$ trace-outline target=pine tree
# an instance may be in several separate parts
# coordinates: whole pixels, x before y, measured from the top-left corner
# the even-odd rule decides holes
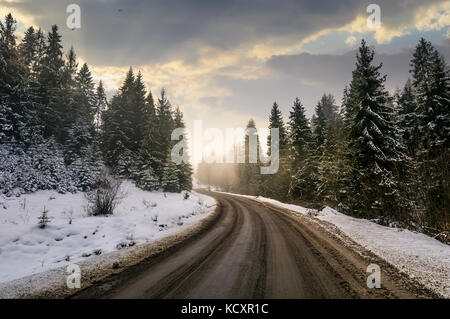
[[[346,131],[344,129],[344,122],[341,114],[336,114],[334,118],[328,124],[324,138],[324,143],[322,149],[322,153],[319,159],[318,173],[319,179],[318,190],[318,194],[323,201],[328,205],[332,206],[344,212],[349,211],[346,203],[349,196],[349,191],[348,187],[350,180],[350,162],[348,156],[348,147]]]
[[[110,107],[102,113],[100,147],[101,148],[106,165],[114,169],[114,165],[117,161],[120,150],[117,145],[122,143],[120,138],[122,134],[120,134],[119,109],[120,108],[119,99],[118,95],[115,95],[112,99],[110,103]]]
[[[325,136],[327,132],[330,121],[333,121],[336,116],[336,109],[334,97],[330,94],[324,94],[321,99],[318,103],[315,110],[315,116],[313,121],[314,125],[314,136],[316,140],[317,149],[320,153],[321,148],[325,142]]]
[[[75,76],[77,72],[78,68],[78,64],[76,55],[73,47],[72,46],[66,57],[66,59],[62,72],[62,80],[64,85],[70,87],[72,90],[75,86]]]
[[[140,177],[137,183],[137,186],[144,190],[151,191],[156,190],[160,188],[160,184],[159,179],[154,172],[152,167],[151,166],[147,164],[143,164],[141,167],[141,172]]]
[[[72,93],[73,99],[70,104],[71,110],[70,115],[64,116],[65,120],[64,130],[67,130],[66,145],[66,162],[70,164],[78,157],[83,157],[88,147],[93,143],[94,127],[95,97],[93,79],[90,71],[86,63],[85,63],[77,74],[74,80],[74,88]]]
[[[117,159],[113,166],[115,173],[119,176],[123,178],[130,178],[132,179],[136,177],[138,173],[137,168],[137,162],[136,155],[130,150],[123,145],[120,140],[117,143]]]
[[[130,131],[130,141],[131,145],[129,147],[132,151],[137,152],[141,146],[142,143],[148,131],[148,127],[149,123],[148,118],[148,111],[146,101],[146,90],[141,72],[139,71],[132,88],[131,100],[127,101],[128,115],[131,122],[132,128]]]
[[[294,165],[297,165],[307,158],[310,154],[312,144],[313,140],[312,134],[309,126],[309,122],[305,114],[305,110],[302,104],[297,97],[294,102],[292,110],[289,116],[289,136],[291,145],[293,149]]]
[[[181,192],[181,190],[179,178],[180,173],[178,168],[176,164],[171,160],[170,156],[167,157],[165,166],[163,170],[163,173],[161,183],[163,191],[168,192],[177,192],[177,193]]]
[[[9,139],[10,131],[12,130],[12,126],[8,118],[8,114],[10,114],[12,110],[11,109],[7,104],[6,101],[0,99],[0,143],[2,144],[6,143]]]
[[[76,114],[80,117],[85,116],[87,119],[92,120],[95,108],[95,100],[94,85],[92,75],[87,64],[84,63],[77,75],[75,81],[76,81],[77,97],[77,102],[79,103],[78,110],[79,114]]]
[[[32,71],[34,61],[36,61],[37,49],[37,45],[36,41],[37,41],[36,33],[33,27],[29,27],[25,33],[21,45],[20,43],[19,51],[23,62],[27,69],[28,77]]]
[[[352,156],[352,164],[353,174],[352,183],[354,200],[352,204],[353,213],[359,216],[372,217],[376,216],[398,219],[401,212],[401,199],[399,195],[397,175],[406,159],[402,145],[397,140],[397,134],[395,124],[395,116],[389,96],[384,87],[385,77],[380,75],[379,70],[382,65],[373,66],[374,51],[368,47],[364,39],[359,49],[356,66],[350,86],[350,91],[346,108],[346,122],[349,127],[349,145]]]
[[[107,99],[103,84],[103,81],[102,83],[101,79],[96,89],[95,100],[94,118],[95,124],[95,130],[97,134],[100,133],[101,128],[102,124],[102,115],[106,110],[108,105],[107,103]]]
[[[63,118],[68,112],[64,93],[61,89],[64,63],[61,41],[61,36],[58,32],[58,27],[54,24],[51,30],[48,34],[44,55],[40,64],[39,71],[38,80],[40,84],[40,94],[42,98],[42,110],[40,110],[41,122],[44,126],[44,137],[47,138],[51,136],[55,136],[59,142],[64,140],[66,131],[62,127],[64,122]]]
[[[131,141],[134,130],[135,129],[130,127],[136,123],[133,123],[134,116],[130,116],[130,110],[131,106],[129,104],[133,102],[133,97],[135,78],[132,68],[130,68],[123,83],[118,92],[112,99],[110,107],[102,114],[102,140],[101,147],[104,153],[106,164],[116,170],[118,163],[124,161],[124,157],[128,159],[135,157],[130,155],[131,149],[138,141]],[[124,151],[128,153],[126,156],[123,155]],[[126,166],[126,163],[121,163],[125,166]]]
[[[102,115],[102,139],[101,147],[104,153],[106,164],[112,167],[117,174],[125,178],[132,178],[138,187],[149,190],[155,190],[161,187],[167,191],[191,190],[192,186],[192,168],[189,163],[183,163],[179,165],[171,162],[170,153],[174,143],[171,139],[172,130],[176,127],[184,127],[183,117],[179,109],[173,114],[171,105],[163,89],[156,108],[151,91],[147,95],[141,72],[135,77],[131,67],[118,93],[113,98],[108,108]]]
[[[40,121],[40,112],[43,108],[42,99],[40,95],[40,84],[38,81],[38,75],[40,64],[42,59],[45,46],[45,37],[40,29],[36,32],[33,27],[27,29],[21,44],[17,47],[24,70],[22,81],[23,87],[20,98],[23,110],[22,119],[23,124],[20,130],[20,138],[27,147],[41,139],[43,125]]]
[[[2,114],[0,121],[0,137],[16,140],[20,139],[21,132],[23,125],[25,111],[21,102],[21,98],[23,94],[23,76],[25,72],[23,65],[20,60],[16,45],[16,20],[9,13],[5,18],[4,22],[0,21],[0,102]]]
[[[156,147],[157,138],[155,105],[154,104],[152,93],[149,92],[145,100],[145,104],[142,116],[146,121],[144,126],[143,124],[143,137],[141,146],[139,152],[139,158],[141,170],[141,174],[139,177],[138,186],[144,189],[153,190],[160,188],[160,179],[154,169],[163,165],[155,158],[154,154]]]
[[[172,114],[172,107],[166,95],[165,89],[162,89],[160,98],[158,100],[156,107],[156,134],[154,154],[157,162],[156,170],[157,174],[161,175],[163,170],[167,165],[166,161],[170,153],[172,143],[171,140],[171,135],[174,128],[174,122]]]
[[[179,181],[181,191],[182,190],[190,191],[192,188],[192,175],[193,171],[192,167],[190,163],[183,162],[177,165],[179,173],[178,179]],[[179,108],[180,107],[176,107],[174,114],[174,128],[184,128],[184,133],[182,138],[186,141],[187,146],[187,133],[185,130],[185,124],[183,118],[183,114]],[[183,149],[183,152],[187,152],[187,149]]]
[[[432,103],[432,107],[427,107],[423,109],[423,115],[422,119],[424,128],[426,128],[425,135],[425,143],[429,145],[432,151],[436,150],[439,154],[443,148],[449,149],[450,141],[450,75],[449,68],[444,59],[439,52],[435,50],[433,53],[432,57],[429,87],[430,101]],[[422,101],[421,101],[423,105],[428,105]]]
[[[143,148],[145,148],[153,152],[158,149],[159,145],[158,140],[158,127],[157,123],[158,119],[156,113],[156,107],[154,101],[153,96],[150,90],[146,98],[145,105],[145,115],[147,120],[147,124],[144,139],[144,144]]]
[[[9,13],[5,18],[4,22],[0,21],[0,73],[0,96],[8,96],[12,99],[15,93],[16,87],[20,84],[22,72],[21,66],[16,46],[16,37],[15,33],[16,29],[16,20]]]
[[[418,149],[420,138],[420,134],[419,130],[420,122],[417,103],[416,98],[412,84],[411,80],[408,79],[401,93],[397,95],[398,120],[399,120],[398,126],[401,131],[402,139],[407,149],[409,157],[415,157]]]
[[[282,117],[282,114],[277,103],[275,102],[274,102],[272,107],[271,112],[269,119],[269,129],[274,128],[278,128],[279,130],[279,146],[278,144],[279,149],[284,148],[286,147],[287,143],[287,136],[284,124]],[[271,152],[270,150],[271,146],[271,137],[269,134],[267,142],[268,148],[268,154],[272,153]]]
[[[44,229],[48,226],[47,225],[51,222],[51,220],[48,216],[48,212],[45,207],[44,208],[41,214],[38,218],[38,224],[39,228]]]
[[[418,113],[420,138],[417,155],[418,162],[417,173],[420,177],[422,199],[426,210],[426,222],[432,227],[437,227],[443,229],[448,229],[450,222],[447,211],[450,203],[449,186],[449,166],[450,158],[449,151],[450,119],[450,85],[449,70],[444,59],[429,42],[422,38],[416,48],[411,63],[413,79],[413,86],[417,94]]]
[[[96,183],[97,179],[100,174],[102,166],[101,157],[99,157],[99,153],[96,149],[96,144],[91,144],[93,145],[88,146],[84,151],[83,157],[79,157],[68,167],[71,171],[72,176],[75,188],[80,191],[87,191],[91,190]]]
[[[309,122],[306,117],[304,108],[299,99],[297,97],[294,102],[292,110],[289,117],[289,136],[292,147],[292,170],[293,174],[290,185],[289,192],[290,196],[294,198],[300,198],[306,200],[312,200],[317,187],[317,167],[313,157],[313,137],[309,126]]]
[[[78,160],[78,169],[74,169],[75,165],[68,167],[63,154],[67,152],[66,143],[68,133],[72,124],[72,117],[77,111],[68,112],[73,105],[74,73],[76,69],[76,57],[72,48],[69,53],[66,64],[62,56],[61,39],[55,25],[49,34],[47,44],[41,30],[35,31],[33,27],[28,28],[20,44],[16,44],[14,17],[9,14],[0,25],[0,67],[3,71],[0,75],[0,143],[8,160],[1,163],[1,171],[6,173],[0,179],[2,191],[10,195],[31,192],[41,189],[55,189],[61,192],[73,191],[80,185],[79,180],[82,175],[94,177],[93,166],[86,162],[91,157],[86,155],[82,158],[76,158],[71,162]],[[85,145],[85,150],[89,149],[92,145]],[[87,186],[87,178],[82,183]],[[75,135],[78,139],[82,134]]]
[[[245,136],[243,145],[245,157],[245,162],[238,165],[239,185],[239,192],[242,193],[252,195],[259,195],[260,189],[260,178],[259,159],[260,143],[258,135],[256,130],[256,126],[254,120],[250,119],[247,124],[246,129],[248,133]],[[255,145],[250,145],[250,140],[256,140],[256,154],[252,153],[255,149],[254,150]],[[249,162],[255,160],[252,156],[256,156],[256,163]]]
[[[136,77],[131,67],[127,74],[124,82],[117,95],[113,99],[111,103],[111,107],[108,111],[110,117],[107,116],[109,124],[104,127],[112,130],[110,138],[113,140],[108,142],[110,150],[115,147],[114,145],[119,139],[123,146],[132,152],[137,154],[143,142],[147,131],[148,119],[146,112],[146,91],[140,71]]]
[[[265,196],[282,200],[285,200],[288,196],[290,180],[291,168],[289,162],[290,161],[289,156],[288,142],[287,135],[281,112],[277,103],[274,101],[269,119],[269,129],[278,128],[279,132],[279,138],[277,147],[279,151],[278,157],[279,165],[278,171],[273,174],[269,174],[261,176],[262,192]],[[267,142],[268,148],[268,155],[271,155],[272,151],[271,138],[271,134],[269,134]]]
[[[35,35],[35,58],[32,64],[33,75],[37,82],[37,79],[43,58],[45,54],[46,48],[46,41],[45,36],[42,30],[39,28]]]

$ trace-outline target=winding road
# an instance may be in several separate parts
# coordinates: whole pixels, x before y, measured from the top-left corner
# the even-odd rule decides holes
[[[248,198],[220,193],[204,193],[217,199],[219,210],[217,220],[199,236],[186,241],[183,245],[174,251],[150,260],[139,266],[107,279],[78,293],[75,298],[290,298],[408,298],[427,297],[427,291],[403,276],[391,266],[363,249],[358,252],[343,243],[339,237],[328,233],[311,221],[311,217],[298,215],[286,210]],[[382,270],[382,289],[368,288],[366,283],[368,274],[366,270],[370,263],[378,263]]]

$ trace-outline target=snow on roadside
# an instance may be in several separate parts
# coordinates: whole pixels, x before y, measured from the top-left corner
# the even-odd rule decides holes
[[[179,232],[198,222],[215,209],[215,199],[192,191],[188,199],[184,199],[183,194],[174,193],[148,192],[138,189],[131,181],[125,181],[121,187],[124,197],[117,207],[113,216],[103,217],[88,216],[86,210],[87,203],[83,193],[69,194],[59,194],[54,191],[41,191],[12,198],[0,197],[0,283],[9,281],[73,263],[131,246],[152,242]],[[44,206],[52,220],[45,229],[40,229],[37,224]]]
[[[427,287],[439,293],[447,298],[450,298],[450,246],[424,234],[403,229],[383,226],[375,223],[369,220],[354,218],[341,213],[329,207],[325,207],[323,210],[319,211],[302,207],[297,205],[287,204],[269,198],[241,195],[237,195],[259,200],[259,201],[272,204],[289,210],[296,213],[312,216],[320,220],[329,222],[337,227],[358,244],[367,249],[395,266],[401,271],[420,282]]]
[[[327,207],[318,213],[318,219],[330,222],[335,225],[356,242],[395,266],[401,271],[448,298],[450,298],[450,246],[424,234],[399,228],[393,228],[380,225],[368,220],[354,218],[340,213],[329,207]]]

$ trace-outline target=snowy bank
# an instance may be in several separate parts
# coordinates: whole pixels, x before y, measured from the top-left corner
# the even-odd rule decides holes
[[[433,290],[447,298],[450,298],[450,246],[443,243],[424,234],[398,228],[392,228],[380,225],[368,220],[355,218],[345,215],[329,207],[327,207],[320,211],[306,208],[297,205],[287,204],[271,199],[260,197],[238,195],[281,207],[290,211],[331,223],[343,232],[355,242],[393,265],[401,271],[407,274],[410,278],[414,278],[425,286]]]
[[[84,193],[68,194],[59,194],[54,191],[41,191],[12,198],[0,197],[0,283],[6,282],[59,267],[89,259],[128,247],[151,242],[176,234],[197,223],[215,209],[215,200],[210,197],[193,192],[185,200],[183,193],[146,192],[139,189],[131,182],[125,181],[121,186],[124,196],[112,216],[104,217],[88,216],[86,209],[87,204]],[[45,229],[38,228],[38,218],[45,207],[51,220]]]
[[[340,213],[330,207],[326,207],[322,211],[318,212],[318,219],[330,222],[335,225],[347,235],[359,244],[395,266],[401,271],[433,290],[450,299],[450,246],[443,243],[424,234],[399,228],[392,228],[380,225],[368,220],[354,218]]]

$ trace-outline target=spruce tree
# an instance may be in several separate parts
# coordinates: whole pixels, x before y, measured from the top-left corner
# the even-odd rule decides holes
[[[37,49],[37,40],[36,33],[33,27],[29,27],[26,31],[23,39],[20,45],[19,50],[23,62],[26,67],[27,71],[27,78],[32,71],[34,61],[36,61]]]
[[[94,114],[95,128],[96,133],[99,134],[101,130],[102,124],[102,114],[106,111],[108,104],[103,82],[100,80],[98,85],[96,89],[95,98]]]
[[[64,62],[61,41],[61,36],[58,32],[58,27],[54,24],[51,30],[48,34],[45,52],[39,67],[39,73],[38,78],[40,85],[40,94],[42,98],[42,110],[40,110],[41,120],[44,126],[43,131],[45,139],[54,135],[59,142],[64,141],[66,131],[62,127],[64,121],[63,119],[67,112],[67,101],[64,94],[61,90]]]
[[[183,162],[177,165],[179,173],[178,179],[179,181],[181,191],[182,190],[190,191],[192,188],[192,176],[193,170],[191,164]],[[180,107],[176,107],[174,114],[174,128],[184,128],[184,133],[182,138],[186,141],[187,146],[187,133],[185,129],[185,124],[183,118],[183,114],[179,108]],[[183,152],[188,152],[188,149],[183,149]]]
[[[278,128],[279,132],[279,139],[277,145],[279,151],[278,155],[279,167],[277,172],[273,174],[269,174],[261,176],[262,188],[262,192],[264,196],[285,200],[288,195],[290,180],[291,168],[289,162],[289,148],[286,129],[284,123],[281,112],[277,103],[274,101],[269,118],[269,130],[273,128]],[[268,155],[272,155],[271,134],[269,134],[267,142],[268,148]]]
[[[142,116],[146,122],[143,128],[143,138],[139,153],[138,151],[141,170],[138,183],[139,187],[149,190],[154,190],[160,188],[160,179],[155,170],[158,167],[157,162],[158,162],[154,155],[157,141],[156,120],[156,116],[155,107],[151,90],[145,100],[145,107]]]
[[[10,13],[5,18],[4,22],[0,21],[0,88],[0,96],[9,98],[13,103],[14,99],[19,97],[15,96],[17,87],[21,83],[22,73],[22,68],[16,46],[16,36],[15,34],[17,22]]]
[[[374,51],[368,47],[364,39],[359,49],[356,66],[350,86],[350,91],[346,108],[346,122],[349,127],[349,145],[352,156],[352,191],[354,199],[351,204],[354,215],[369,217],[380,217],[388,219],[398,219],[401,212],[402,202],[400,196],[397,175],[405,161],[404,149],[397,139],[397,134],[395,124],[395,116],[389,96],[384,86],[385,76],[381,76],[379,71],[382,65],[373,66]]]
[[[181,188],[179,178],[180,174],[179,170],[177,166],[172,160],[169,154],[166,160],[164,168],[163,169],[161,184],[163,191],[168,192],[177,192],[177,193],[181,192]]]
[[[311,149],[313,141],[312,133],[309,126],[309,122],[305,114],[305,110],[302,104],[298,98],[296,98],[293,105],[292,111],[290,111],[289,120],[289,136],[293,151],[294,165],[297,165],[307,158],[310,154]]]
[[[131,124],[129,132],[130,143],[129,148],[134,152],[138,152],[147,133],[149,124],[148,117],[148,106],[146,102],[146,90],[141,72],[139,71],[133,84],[131,93],[127,102],[128,117],[129,117]]]
[[[167,160],[169,157],[172,143],[171,142],[171,135],[174,128],[174,123],[171,104],[168,99],[166,93],[165,89],[161,89],[161,95],[158,99],[156,107],[156,135],[155,144],[154,155],[156,159],[156,170],[157,174],[161,176],[163,170],[167,165]]]
[[[261,178],[259,164],[259,159],[260,143],[258,135],[256,130],[256,126],[254,120],[250,119],[247,124],[246,129],[248,133],[245,136],[243,145],[244,151],[244,163],[240,163],[238,166],[239,184],[239,192],[242,193],[252,195],[259,195]],[[251,154],[251,149],[255,147],[254,145],[250,145],[250,140],[256,140],[256,154]],[[255,159],[251,157],[256,155],[256,163],[250,163]]]
[[[292,148],[292,173],[293,175],[290,184],[289,193],[292,198],[300,198],[306,200],[313,200],[317,187],[317,167],[313,157],[314,143],[313,138],[308,119],[306,117],[304,108],[299,99],[300,98],[296,98],[289,116],[289,137]]]
[[[78,157],[83,157],[89,145],[93,144],[94,126],[95,96],[93,79],[90,71],[86,63],[85,63],[76,75],[74,82],[74,88],[72,94],[73,98],[72,103],[70,103],[71,110],[70,115],[66,116],[67,140],[65,143],[67,146],[66,155],[66,160],[69,164]]]
[[[450,203],[449,186],[449,167],[450,157],[449,153],[450,111],[450,83],[448,66],[443,58],[431,43],[422,38],[416,47],[411,64],[411,72],[413,76],[413,86],[417,94],[417,102],[420,138],[417,154],[417,173],[420,177],[422,200],[426,210],[426,221],[432,228],[448,229],[449,219],[447,211]]]
[[[120,128],[120,118],[121,120],[120,111],[121,107],[120,103],[120,99],[117,93],[112,99],[108,108],[102,113],[101,130],[100,148],[101,148],[106,165],[113,168],[117,162],[121,149],[118,147],[119,143],[122,144],[121,139],[122,141],[123,136],[122,132]]]
[[[74,89],[75,85],[75,77],[77,73],[78,68],[78,64],[76,55],[73,47],[71,47],[71,48],[66,56],[66,58],[62,72],[62,84],[71,89]]]
[[[130,149],[138,142],[131,140],[135,128],[132,128],[134,116],[130,116],[132,106],[130,105],[133,101],[135,78],[132,68],[130,68],[123,83],[118,92],[112,99],[109,108],[102,114],[102,140],[101,147],[103,151],[105,159],[107,165],[113,168],[122,171],[118,166],[119,160],[125,167],[127,163],[123,163],[124,157],[129,160],[134,157]],[[127,153],[126,156],[122,154]]]
[[[416,97],[412,83],[410,79],[408,79],[402,91],[402,92],[397,95],[398,121],[399,119],[398,125],[402,135],[402,139],[407,149],[408,156],[415,158],[419,146],[420,138],[420,132],[419,130],[420,122]]]
[[[34,143],[39,143],[42,134],[43,124],[40,120],[40,113],[43,109],[42,98],[40,94],[41,85],[38,80],[39,70],[45,47],[45,38],[40,28],[37,32],[31,27],[27,29],[21,44],[19,45],[18,49],[24,70],[23,77],[23,88],[21,96],[21,102],[24,111],[22,118],[24,124],[20,132],[21,138],[27,147]]]
[[[269,129],[274,128],[278,128],[279,130],[279,146],[278,144],[279,149],[284,148],[286,147],[287,143],[287,136],[285,126],[283,121],[282,114],[277,103],[275,102],[274,101],[271,111],[269,119]],[[268,147],[268,151],[269,155],[271,153],[270,149],[271,145],[271,137],[269,134],[267,142]]]
[[[336,109],[334,97],[330,94],[324,94],[321,99],[318,103],[315,110],[315,116],[313,120],[314,128],[314,135],[316,142],[318,152],[325,142],[325,136],[328,130],[329,121],[333,121],[336,115]]]
[[[152,166],[147,163],[144,162],[140,167],[141,171],[140,170],[140,175],[138,180],[136,183],[137,186],[144,190],[151,191],[157,190],[159,189],[161,184],[152,167]]]
[[[159,132],[158,131],[158,122],[157,124],[158,119],[156,113],[156,108],[152,93],[150,90],[147,96],[145,102],[146,108],[145,115],[147,120],[147,124],[146,129],[144,140],[144,144],[143,148],[145,148],[152,152],[154,152],[158,149],[159,145],[158,136]],[[154,170],[157,167],[153,166]],[[153,161],[155,160],[153,157]]]
[[[46,43],[42,30],[35,31],[32,27],[27,29],[21,42],[17,45],[15,33],[16,21],[9,13],[4,20],[0,22],[0,140],[2,155],[8,159],[0,164],[0,170],[8,174],[0,176],[0,184],[3,192],[17,195],[42,189],[55,189],[61,192],[80,190],[90,186],[90,177],[95,177],[95,171],[102,163],[92,161],[91,141],[83,144],[84,151],[69,160],[67,155],[73,153],[67,142],[76,143],[84,136],[79,133],[73,134],[74,138],[69,138],[71,130],[77,122],[89,126],[93,122],[86,115],[90,113],[77,109],[82,103],[74,103],[76,85],[75,74],[77,68],[74,50],[70,49],[66,62],[63,58],[61,40],[57,27],[53,26]],[[78,117],[83,116],[83,121]]]
[[[83,117],[91,123],[93,122],[93,118],[95,110],[95,98],[93,78],[88,66],[85,62],[77,74],[75,79],[76,83],[76,97],[78,105],[77,108],[77,117]]]
[[[24,125],[23,121],[24,119],[25,111],[21,102],[24,87],[23,78],[25,72],[23,65],[20,60],[16,45],[16,20],[9,13],[5,18],[4,22],[0,21],[0,102],[2,114],[0,121],[0,136],[9,139],[19,140],[21,131]]]
[[[345,213],[348,209],[346,202],[349,196],[349,191],[348,187],[350,180],[350,162],[348,156],[348,147],[346,131],[344,129],[344,122],[341,114],[336,114],[334,118],[329,122],[324,135],[324,142],[318,165],[318,174],[319,178],[318,189],[318,194],[323,201],[328,205],[340,210]]]

